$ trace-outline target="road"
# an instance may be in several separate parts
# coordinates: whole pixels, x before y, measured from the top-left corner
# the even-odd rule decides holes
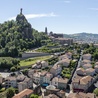
[[[78,69],[81,65],[81,63],[83,52],[82,50],[81,52],[80,56],[81,54],[79,61],[78,60],[78,65],[77,65],[76,69],[77,71],[77,67]],[[73,75],[72,80],[74,79],[76,75],[76,71],[75,71]]]
[[[77,71],[77,67],[78,69],[81,65],[82,58],[83,52],[83,50],[81,50],[81,54],[79,55],[81,55],[79,61],[78,60],[78,65],[77,65],[76,69]],[[68,94],[71,93],[73,92],[72,87],[72,86],[73,85],[69,84],[70,91],[66,92],[66,96],[70,95]],[[74,79],[76,75],[76,71],[75,71],[73,75],[72,80]]]
[[[0,75],[5,78],[10,75],[10,72],[0,72]]]
[[[10,73],[14,73],[13,72],[0,72],[0,75],[4,78],[5,78],[10,75],[12,74]],[[14,72],[16,75],[23,74],[23,73],[19,71],[16,71]]]

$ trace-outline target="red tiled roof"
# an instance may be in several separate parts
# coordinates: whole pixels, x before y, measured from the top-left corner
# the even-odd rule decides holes
[[[22,98],[27,95],[27,96],[33,93],[33,90],[27,89],[24,90],[12,97],[13,98]]]

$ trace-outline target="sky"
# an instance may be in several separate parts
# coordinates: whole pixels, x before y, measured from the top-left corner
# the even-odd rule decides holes
[[[90,33],[98,33],[98,0],[1,0],[0,3],[0,23],[4,23],[3,22],[8,20],[15,19],[15,18],[20,12],[20,8],[24,9],[23,10],[23,13],[26,17],[29,22],[31,23],[32,27],[33,28],[39,31],[44,31],[46,26],[48,30],[48,32],[53,31],[54,33],[58,33],[69,34],[85,32]]]

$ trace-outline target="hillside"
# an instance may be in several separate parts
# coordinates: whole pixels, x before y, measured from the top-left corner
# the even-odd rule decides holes
[[[48,36],[43,32],[39,32],[30,26],[32,25],[30,24],[22,13],[21,11],[20,14],[17,15],[16,20],[17,21],[11,20],[13,21],[7,21],[1,24],[0,25],[0,56],[7,56],[16,57],[21,55],[21,52],[25,51],[25,50],[41,46],[43,41],[43,40],[47,40],[48,38]]]
[[[83,33],[70,34],[69,35],[65,34],[64,35],[65,38],[69,38],[67,37],[72,38],[75,40],[77,40],[80,41],[78,40],[85,41],[91,41],[95,42],[93,41],[98,42],[98,34],[86,33],[83,32]]]
[[[82,32],[84,33],[80,33],[70,34],[64,34],[64,37],[74,37],[72,38],[79,37],[98,37],[98,34],[86,33]]]

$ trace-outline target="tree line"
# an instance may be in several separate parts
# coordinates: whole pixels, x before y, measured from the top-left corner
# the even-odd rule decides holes
[[[6,69],[4,68],[9,69],[14,66],[17,67],[19,64],[20,60],[15,58],[7,57],[0,57],[0,68],[2,68]]]

